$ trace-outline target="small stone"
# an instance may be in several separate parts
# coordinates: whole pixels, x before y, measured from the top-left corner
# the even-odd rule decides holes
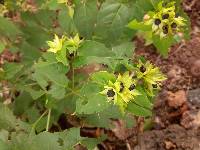
[[[187,111],[183,113],[181,120],[181,124],[184,128],[188,129],[192,128],[193,129],[198,129],[200,126],[200,111],[195,111],[189,110],[191,111]]]
[[[168,150],[176,148],[176,145],[170,141],[165,141],[165,148]]]
[[[182,70],[181,69],[179,66],[172,66],[168,73],[167,74],[168,78],[170,79],[175,78],[179,78],[181,75]]]
[[[175,108],[177,108],[181,106],[185,103],[186,103],[187,100],[186,93],[184,90],[180,90],[175,93],[170,92],[170,91],[167,93],[168,97],[167,101],[169,106]]]
[[[200,77],[200,60],[196,60],[193,64],[191,68],[191,72],[193,76],[198,77]]]

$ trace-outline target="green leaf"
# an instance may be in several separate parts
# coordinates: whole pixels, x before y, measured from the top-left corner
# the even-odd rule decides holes
[[[63,65],[68,66],[69,66],[68,59],[67,61],[66,54],[66,49],[61,49],[60,51],[56,53],[56,57],[57,61],[62,63]]]
[[[0,43],[0,53],[2,53],[5,48],[5,44],[1,42]]]
[[[61,29],[70,34],[71,32],[72,34],[74,30],[75,32],[75,26],[73,20],[69,15],[69,9],[65,7],[63,7],[60,11],[58,15],[58,20],[61,27]]]
[[[138,19],[136,20],[142,21],[144,15],[149,11],[154,10],[153,3],[151,3],[155,0],[135,0],[135,4],[134,2],[132,9],[133,18]]]
[[[75,24],[81,36],[87,37],[85,38],[87,39],[91,39],[95,25],[97,16],[97,0],[88,0],[84,1],[81,1],[77,4],[75,8],[74,19]]]
[[[139,22],[135,19],[129,23],[128,26],[130,29],[138,30],[147,31],[151,31],[152,30],[150,25],[146,25],[142,22]]]
[[[36,120],[41,116],[40,112],[41,111],[34,107],[30,107],[27,109],[26,110],[24,114],[26,116],[27,116],[29,123],[31,124],[35,123]]]
[[[103,44],[99,42],[93,41],[85,41],[83,44],[78,50],[80,56],[84,56],[86,57],[91,56],[104,57],[108,57],[113,55],[113,54],[110,49],[109,49]]]
[[[9,137],[9,132],[6,130],[0,130],[0,140],[4,142],[7,142]]]
[[[80,135],[80,128],[70,128],[69,130],[65,130],[65,131],[61,133],[61,137],[63,141],[63,145],[64,149],[70,149],[75,145],[78,143],[80,143],[80,141],[84,139],[84,137],[83,139]]]
[[[110,1],[103,3],[99,11],[97,18],[97,24],[95,30],[95,35],[102,41],[103,41],[108,44],[113,43],[120,39],[120,38],[123,34],[125,27],[128,23],[129,19],[129,11],[128,7],[124,4],[119,2],[108,2]]]
[[[82,144],[86,146],[88,150],[93,150],[96,146],[98,144],[104,140],[106,138],[104,137],[98,138],[98,139],[82,137],[80,135],[80,128],[71,128],[67,130],[64,130],[66,131],[60,133],[60,137],[63,143],[63,149],[70,150],[74,149],[74,146],[78,144]]]
[[[5,70],[5,75],[6,79],[11,79],[15,77],[17,73],[19,73],[23,67],[23,65],[16,63],[7,63],[3,66],[4,72]]]
[[[52,27],[53,22],[52,21],[53,17],[55,17],[52,12],[47,10],[48,11],[42,11],[33,15],[32,13],[26,11],[26,12],[21,13],[21,17],[22,21],[27,25],[21,28],[21,30],[24,34],[25,35],[24,37],[28,43],[32,46],[36,48],[44,48],[47,46],[46,41],[50,40],[51,39],[51,35],[52,29],[48,29],[51,27]]]
[[[140,87],[141,88],[137,88],[137,89],[141,94],[142,95],[137,95],[139,96],[135,97],[134,102],[138,105],[145,108],[150,109],[152,109],[153,104],[151,103],[147,96],[147,95],[144,90]]]
[[[51,10],[58,10],[60,6],[60,5],[57,0],[49,0],[45,3],[44,7],[46,7]]]
[[[171,45],[173,44],[174,40],[172,36],[168,36],[163,38],[159,38],[161,37],[157,35],[153,35],[153,43],[157,49],[161,54],[162,56],[167,57],[168,55],[168,51]]]
[[[29,42],[24,41],[19,45],[19,49],[22,54],[23,54],[22,57],[23,63],[28,63],[33,64],[34,62],[34,60],[38,59],[41,55],[41,51],[40,51],[36,48],[28,43]]]
[[[95,64],[109,64],[110,62],[110,57],[103,57],[89,56],[87,57],[83,56],[79,56],[81,57],[76,57],[73,62],[73,67],[75,68],[79,68],[84,66],[86,65],[93,64],[97,63]]]
[[[73,62],[73,67],[78,68],[85,66],[85,65],[97,63],[102,64],[106,64],[110,62],[110,60],[109,62],[110,57],[114,55],[114,53],[103,44],[99,42],[93,41],[85,41],[81,47],[78,50],[79,57],[76,57],[74,61]]]
[[[113,125],[111,123],[111,119],[122,119],[123,117],[121,112],[120,111],[118,106],[114,105],[111,105],[104,110],[100,112],[92,114],[86,115],[84,120],[88,123],[93,126],[98,127],[109,129],[113,127]]]
[[[148,109],[146,109],[134,103],[129,103],[127,107],[127,111],[132,113],[137,116],[141,116],[145,117],[153,115],[152,114],[152,112]]]
[[[44,60],[40,59],[34,66],[35,71],[33,75],[34,80],[36,80],[43,90],[47,90],[47,93],[51,95],[56,99],[61,99],[64,97],[65,93],[65,89],[68,85],[68,80],[65,74],[66,74],[69,68],[55,61],[55,57],[53,54],[49,53],[48,53],[43,56],[46,59]],[[49,89],[45,89],[48,87],[49,85]]]
[[[33,102],[33,100],[29,93],[25,92],[23,92],[15,99],[13,109],[15,115],[22,115],[26,110],[30,108],[30,107]]]
[[[13,128],[15,128],[16,124],[16,119],[11,110],[7,107],[1,103],[0,104],[0,115],[1,113],[0,118],[0,129],[4,129],[9,130]]]
[[[111,73],[105,71],[102,71],[94,73],[91,75],[92,82],[93,81],[100,84],[100,85],[104,85],[108,84],[108,81],[110,81],[114,82],[116,79],[115,75]]]
[[[105,109],[109,106],[109,104],[106,97],[98,93],[102,91],[101,90],[98,86],[97,84],[92,83],[88,82],[85,86],[84,85],[80,92],[81,97],[77,100],[76,107],[76,112],[79,114],[90,114],[103,111]]]
[[[15,39],[17,35],[21,34],[21,31],[15,26],[17,25],[15,25],[10,21],[7,19],[0,16],[0,25],[1,23],[0,28],[0,33],[12,39],[13,39],[14,36],[14,40]]]
[[[41,90],[37,90],[30,88],[26,88],[26,91],[30,93],[31,97],[35,100],[36,100],[45,94],[45,91]]]
[[[8,144],[4,142],[0,139],[0,146],[1,150],[9,150]]]
[[[134,42],[125,42],[121,44],[114,47],[113,46],[113,50],[117,57],[132,57],[132,55],[134,51],[135,47],[133,43]]]
[[[53,133],[45,132],[43,132],[38,135],[33,137],[32,142],[32,144],[30,146],[30,150],[61,150],[61,146],[59,146],[58,139],[58,135]]]
[[[76,108],[76,112],[80,114],[90,114],[103,111],[106,107],[108,107],[109,104],[106,97],[99,94],[97,95],[92,95],[92,96],[87,98],[87,100],[81,100],[81,99],[77,101]]]
[[[59,137],[57,133],[41,132],[43,133],[41,133],[37,135],[19,134],[12,138],[10,147],[11,147],[12,150],[27,150],[27,146],[29,150],[62,150],[62,149],[58,141],[59,139]]]
[[[88,150],[94,150],[97,145],[98,143],[99,145],[102,141],[106,140],[106,139],[105,135],[104,137],[98,138],[97,139],[93,138],[85,138],[85,139],[81,141],[81,145],[82,144],[86,146]]]

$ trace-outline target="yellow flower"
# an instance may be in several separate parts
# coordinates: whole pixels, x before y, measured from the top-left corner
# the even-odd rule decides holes
[[[47,41],[47,43],[49,47],[49,49],[47,51],[51,52],[56,53],[62,49],[63,48],[66,37],[64,36],[63,35],[61,39],[59,39],[59,37],[55,34],[53,41]]]
[[[114,101],[114,104],[119,105],[121,109],[125,107],[131,101],[137,96],[141,94],[135,89],[136,87],[136,81],[133,80],[131,75],[129,75],[129,72],[125,72],[123,75],[119,74],[118,77],[114,83],[113,84],[110,80],[108,84],[109,85],[104,86],[104,90],[101,92],[100,93],[105,95],[107,96],[109,101]]]
[[[186,25],[185,22],[186,20],[182,17],[177,15],[175,11],[175,2],[168,3],[168,4],[164,6],[163,3],[164,5],[163,1],[158,4],[158,6],[156,12],[151,12],[151,16],[149,20],[144,21],[144,24],[148,25],[152,25],[152,30],[154,34],[160,35],[161,38],[165,37],[168,35],[172,35],[177,33],[178,32],[182,30],[182,27]]]
[[[160,85],[160,82],[164,80],[166,80],[166,78],[163,73],[158,69],[160,68],[153,66],[148,60],[146,63],[142,63],[140,60],[139,63],[137,67],[136,74],[138,79],[142,79],[144,82],[145,87],[146,85],[146,89],[150,96],[153,96],[153,89],[158,89]]]
[[[153,84],[156,84],[157,82],[165,80],[166,78],[161,72],[158,67],[153,66],[148,60],[145,64],[140,61],[137,67],[138,67],[137,72],[136,70],[137,78],[139,79],[143,78],[146,82]]]
[[[126,72],[122,75],[119,74],[117,79],[115,83],[114,83],[116,91],[117,91],[119,95],[122,99],[123,101],[127,103],[132,100],[133,100],[135,96],[140,95],[140,93],[135,89],[136,87],[136,81],[132,79],[132,76],[128,73],[130,72]]]
[[[67,37],[66,44],[68,50],[70,54],[75,52],[79,47],[80,45],[83,41],[84,40],[80,40],[80,38],[78,34],[77,34],[73,37]]]
[[[9,11],[8,10],[5,5],[0,4],[0,16],[2,16],[3,18],[4,14],[5,14]]]
[[[104,90],[101,92],[99,93],[102,94],[106,95],[109,101],[115,100],[114,101],[117,99],[117,92],[115,88],[114,89],[114,84],[110,81],[107,83],[109,84],[104,86]]]

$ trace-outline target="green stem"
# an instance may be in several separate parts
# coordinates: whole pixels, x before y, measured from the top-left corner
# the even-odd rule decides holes
[[[48,110],[48,115],[46,127],[46,132],[48,132],[49,128],[50,121],[51,113],[51,109]]]
[[[68,88],[71,92],[72,93],[81,98],[83,98],[83,96],[82,96],[72,89],[70,88]]]
[[[41,119],[45,116],[48,111],[47,109],[46,111],[44,111],[42,115],[33,123],[30,134],[31,134]]]
[[[74,86],[75,83],[74,82],[74,68],[72,68],[72,88],[74,89],[75,84]]]

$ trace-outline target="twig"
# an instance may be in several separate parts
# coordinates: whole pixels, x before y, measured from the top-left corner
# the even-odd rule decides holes
[[[126,140],[126,144],[127,150],[132,150],[130,145],[128,141],[129,140]]]

